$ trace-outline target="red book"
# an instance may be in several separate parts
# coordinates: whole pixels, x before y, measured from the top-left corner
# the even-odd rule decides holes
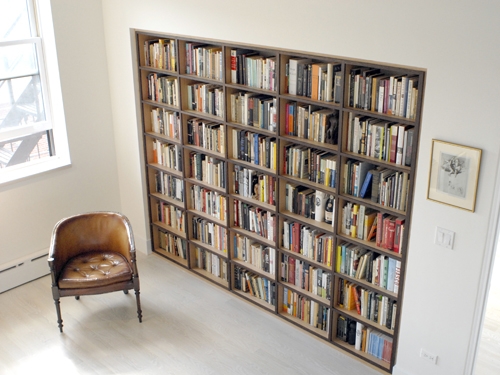
[[[239,222],[238,220],[239,216],[238,203],[235,199],[233,202],[234,210],[233,209],[234,218],[234,225],[237,227],[239,227]]]
[[[289,265],[288,266],[288,282],[292,284],[295,284],[295,266],[296,262],[295,258],[291,257],[289,257],[288,260]]]
[[[396,218],[395,222],[395,226],[394,243],[392,250],[397,253],[401,252],[400,251],[400,244],[402,241],[402,237],[403,231],[402,231],[405,220],[406,219],[400,218]]]
[[[385,244],[385,248],[389,250],[392,250],[394,246],[395,232],[395,217],[391,217],[386,219],[386,224],[384,224],[385,238],[384,242]]]
[[[294,223],[292,226],[292,236],[293,242],[292,247],[292,251],[298,253],[300,252],[300,224],[298,223]]]

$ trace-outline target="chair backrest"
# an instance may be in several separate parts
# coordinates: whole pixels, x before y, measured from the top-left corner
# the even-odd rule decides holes
[[[128,220],[124,215],[113,212],[93,212],[73,216],[60,220],[55,226],[52,234],[49,255],[49,263],[53,263],[53,269],[57,278],[60,271],[69,259],[79,254],[89,251],[103,250],[112,251],[122,254],[130,263],[132,259],[131,252],[135,252],[135,246],[131,226]]]

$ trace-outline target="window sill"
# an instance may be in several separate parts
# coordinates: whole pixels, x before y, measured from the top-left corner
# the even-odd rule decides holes
[[[69,156],[65,157],[59,156],[54,156],[52,157],[33,161],[2,169],[0,169],[0,185],[18,181],[19,180],[50,171],[71,165],[71,161]]]

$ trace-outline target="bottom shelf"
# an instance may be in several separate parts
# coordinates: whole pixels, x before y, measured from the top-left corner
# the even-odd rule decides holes
[[[228,288],[229,284],[227,280],[222,277],[220,277],[204,269],[198,268],[191,268],[192,271],[210,280],[215,283],[220,285],[225,288]]]
[[[333,344],[340,347],[356,356],[360,357],[376,366],[381,368],[387,371],[390,371],[390,364],[371,355],[367,353],[360,350],[356,350],[354,346],[337,338],[333,338]]]
[[[276,282],[268,277],[263,276],[241,266],[241,263],[231,263],[232,283],[232,290],[236,293],[258,304],[267,308],[271,306],[273,311],[275,311],[276,298]]]
[[[280,286],[279,289],[279,314],[285,318],[311,332],[327,340],[331,329],[331,310],[329,307],[298,293],[295,291],[286,287]]]
[[[347,350],[357,356],[369,361],[375,365],[389,371],[391,368],[390,363],[392,356],[392,349],[393,337],[377,329],[367,327],[364,323],[334,311],[334,321],[336,325],[332,332],[332,342],[337,345]]]
[[[155,252],[166,257],[179,264],[186,268],[188,267],[188,264],[187,259],[184,259],[180,256],[174,254],[163,249],[157,247],[154,249],[154,253]]]
[[[290,321],[300,326],[304,329],[315,334],[316,335],[326,340],[328,340],[328,331],[324,331],[318,328],[311,326],[308,322],[304,321],[298,317],[293,316],[285,312],[281,311],[279,313],[280,317],[281,316],[285,319]]]
[[[267,302],[266,301],[251,295],[250,293],[241,291],[236,289],[232,289],[232,292],[238,295],[239,297],[244,298],[248,300],[273,313],[275,312],[275,306]]]

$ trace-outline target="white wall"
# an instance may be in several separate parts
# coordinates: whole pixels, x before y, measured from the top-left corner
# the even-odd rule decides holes
[[[138,131],[130,29],[135,28],[266,45],[427,68],[427,77],[411,239],[396,373],[414,375],[425,374],[464,374],[472,331],[483,256],[488,252],[485,248],[493,189],[499,154],[500,125],[496,124],[499,80],[496,70],[500,63],[498,40],[500,34],[499,7],[495,1],[447,0],[351,0],[270,1],[198,0],[102,0],[111,93],[111,100],[122,210],[128,214],[135,226],[136,235],[145,246],[149,238],[143,204]],[[100,35],[100,20],[96,10],[90,14],[86,7],[92,7],[99,1],[72,1],[54,0],[59,32],[70,33],[63,37],[62,68],[65,99],[72,125],[70,129],[75,163],[73,168],[55,175],[62,181],[76,187],[79,194],[63,189],[52,195],[63,195],[61,202],[76,204],[69,197],[84,196],[80,183],[86,184],[95,192],[98,179],[92,172],[102,175],[109,170],[95,162],[102,157],[89,154],[90,160],[84,160],[82,149],[92,147],[91,131],[84,131],[74,123],[105,132],[104,142],[110,142],[108,123],[101,122],[102,128],[83,120],[88,115],[85,110],[103,104],[91,95],[81,95],[82,90],[87,94],[96,94],[96,75],[85,69],[87,64],[103,57]],[[425,200],[431,142],[434,138],[481,148],[483,152],[476,211],[472,213]],[[446,250],[432,244],[436,225],[456,232],[454,250]],[[19,190],[28,194],[36,190],[33,184],[23,184],[12,193],[28,211],[41,201],[39,192],[27,205]],[[429,363],[419,357],[420,347],[438,356],[437,366]],[[103,197],[94,197],[107,202],[116,188],[116,175],[111,172],[110,185]],[[25,215],[17,219],[17,227],[24,229]],[[74,171],[81,171],[82,179],[76,184]],[[54,182],[38,181],[54,188]],[[111,151],[94,147],[98,153]],[[77,208],[90,206],[88,200]],[[97,86],[107,90],[103,82]],[[97,20],[90,20],[89,15],[96,16]]]
[[[0,186],[0,266],[48,248],[53,227],[58,220],[69,215],[92,210],[120,210],[120,198],[110,105],[109,88],[106,61],[106,53],[103,38],[102,9],[100,0],[70,2],[64,1],[53,1],[53,12],[56,42],[58,53],[61,83],[72,163],[69,167],[49,172],[6,185]]]

